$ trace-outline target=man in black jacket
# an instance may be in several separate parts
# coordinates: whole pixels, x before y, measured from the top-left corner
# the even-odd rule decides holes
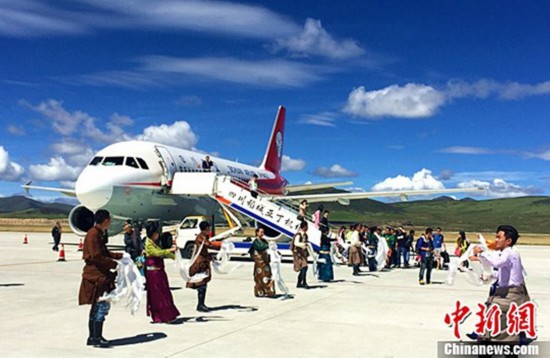
[[[54,241],[54,245],[52,248],[53,251],[59,251],[59,249],[58,247],[60,243],[62,230],[61,227],[60,223],[58,220],[52,229],[51,234]]]

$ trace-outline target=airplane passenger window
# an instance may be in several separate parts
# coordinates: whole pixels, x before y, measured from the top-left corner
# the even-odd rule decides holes
[[[119,157],[106,157],[102,164],[105,166],[119,166],[123,165],[124,159],[125,158],[121,156]]]
[[[149,168],[145,161],[141,158],[137,158],[137,160],[139,163],[142,169],[148,170]]]
[[[131,157],[126,157],[126,160],[125,165],[128,166],[139,169],[139,166],[135,158]]]
[[[103,157],[101,157],[97,156],[99,157],[94,157],[90,163],[89,165],[91,165],[95,166],[99,164],[103,159]]]

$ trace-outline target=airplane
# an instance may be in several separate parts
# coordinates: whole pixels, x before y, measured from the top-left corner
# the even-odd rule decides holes
[[[76,197],[80,203],[71,210],[68,220],[71,229],[76,235],[84,236],[89,228],[93,226],[93,212],[99,209],[107,209],[120,225],[112,225],[113,230],[122,230],[122,221],[130,219],[135,222],[145,222],[151,220],[157,220],[162,222],[179,221],[186,216],[195,215],[213,215],[219,212],[220,204],[210,196],[173,195],[170,190],[177,173],[204,173],[202,164],[205,154],[148,141],[123,141],[108,146],[98,151],[77,178],[75,189],[68,189],[34,186],[30,182],[22,186],[26,190],[33,189],[53,191]],[[310,202],[337,201],[344,205],[349,204],[350,200],[365,198],[398,196],[405,200],[408,195],[426,195],[438,193],[450,193],[471,191],[471,189],[452,189],[405,191],[367,192],[291,195],[297,191],[319,189],[352,184],[351,182],[292,185],[280,174],[282,163],[286,109],[281,105],[278,110],[262,163],[257,167],[212,156],[213,166],[208,171],[230,177],[245,184],[253,175],[257,175],[258,191],[266,198],[273,201],[281,199],[295,201],[306,199]]]

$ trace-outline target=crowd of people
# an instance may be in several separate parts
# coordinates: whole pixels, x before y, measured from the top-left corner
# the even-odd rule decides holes
[[[315,274],[319,281],[330,282],[334,280],[333,260],[334,256],[345,259],[341,263],[351,266],[353,275],[360,275],[364,266],[371,270],[419,267],[419,281],[420,285],[431,284],[431,268],[444,269],[446,259],[446,242],[441,228],[427,228],[416,240],[414,230],[405,231],[403,227],[381,227],[355,224],[332,231],[328,220],[330,213],[321,206],[312,218],[313,224],[322,232],[319,250],[314,252],[308,240],[308,220],[302,220],[298,231],[289,243],[293,254],[293,269],[298,275],[296,288],[309,289],[307,281],[308,257],[312,256],[317,264]],[[105,234],[110,225],[111,217],[107,210],[98,210],[95,214],[95,226],[89,230],[84,241],[83,258],[85,262],[79,296],[79,304],[90,304],[88,345],[99,347],[108,347],[110,343],[103,336],[103,324],[110,308],[110,303],[99,298],[114,289],[117,261],[124,255],[109,251],[106,245]],[[159,227],[153,223],[146,225],[147,238],[143,241],[130,222],[124,226],[126,251],[133,261],[141,264],[146,279],[147,299],[146,311],[154,323],[172,323],[181,315],[174,303],[164,265],[164,259],[174,259],[177,248],[172,242],[170,235],[162,234]],[[498,269],[497,279],[487,301],[508,308],[511,302],[523,303],[529,300],[523,279],[521,261],[516,252],[508,250],[516,243],[519,236],[513,227],[502,226],[497,229],[497,242],[495,249],[502,252],[501,256],[487,253],[476,247],[472,254],[471,261],[482,261]],[[201,221],[200,232],[196,238],[192,263],[189,270],[191,276],[202,274],[200,281],[188,282],[187,287],[197,290],[197,312],[207,312],[211,310],[205,303],[207,284],[211,279],[212,259],[211,250],[219,250],[222,242],[210,241],[210,223]],[[275,286],[282,287],[271,267],[273,248],[265,238],[264,228],[257,228],[250,252],[254,262],[253,276],[254,280],[253,292],[256,297],[276,297]],[[460,231],[455,243],[455,256],[464,255],[470,244],[464,232]],[[382,246],[385,252],[381,266],[379,251]],[[413,264],[410,257],[415,257]],[[511,276],[505,272],[513,272]]]

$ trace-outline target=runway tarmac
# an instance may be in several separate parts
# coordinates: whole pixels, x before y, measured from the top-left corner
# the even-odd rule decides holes
[[[123,304],[113,305],[104,327],[104,336],[117,344],[111,349],[86,347],[88,306],[78,306],[77,298],[83,264],[77,248],[78,238],[71,234],[63,234],[67,262],[57,262],[58,253],[52,251],[50,234],[28,233],[28,245],[22,244],[24,233],[0,232],[0,337],[2,357],[252,357],[437,357],[437,341],[455,341],[452,329],[444,323],[444,314],[453,312],[457,299],[474,310],[487,298],[488,286],[476,287],[467,282],[460,272],[453,286],[444,285],[448,271],[433,271],[433,286],[418,285],[418,269],[398,269],[352,277],[350,267],[334,266],[336,283],[318,283],[309,269],[307,282],[318,287],[310,290],[296,289],[296,276],[290,263],[284,264],[283,275],[293,295],[292,299],[255,299],[253,292],[252,262],[242,262],[242,266],[229,275],[215,275],[208,287],[206,305],[221,309],[207,313],[196,312],[196,291],[187,288],[171,262],[166,262],[172,293],[182,319],[176,325],[152,324],[145,313],[145,301],[136,315],[132,316]],[[519,251],[528,274],[527,283],[530,295],[537,303],[538,342],[550,341],[550,247],[520,246]],[[477,317],[473,313],[460,328],[462,335],[473,330]],[[120,236],[111,239],[110,243],[123,244]]]

